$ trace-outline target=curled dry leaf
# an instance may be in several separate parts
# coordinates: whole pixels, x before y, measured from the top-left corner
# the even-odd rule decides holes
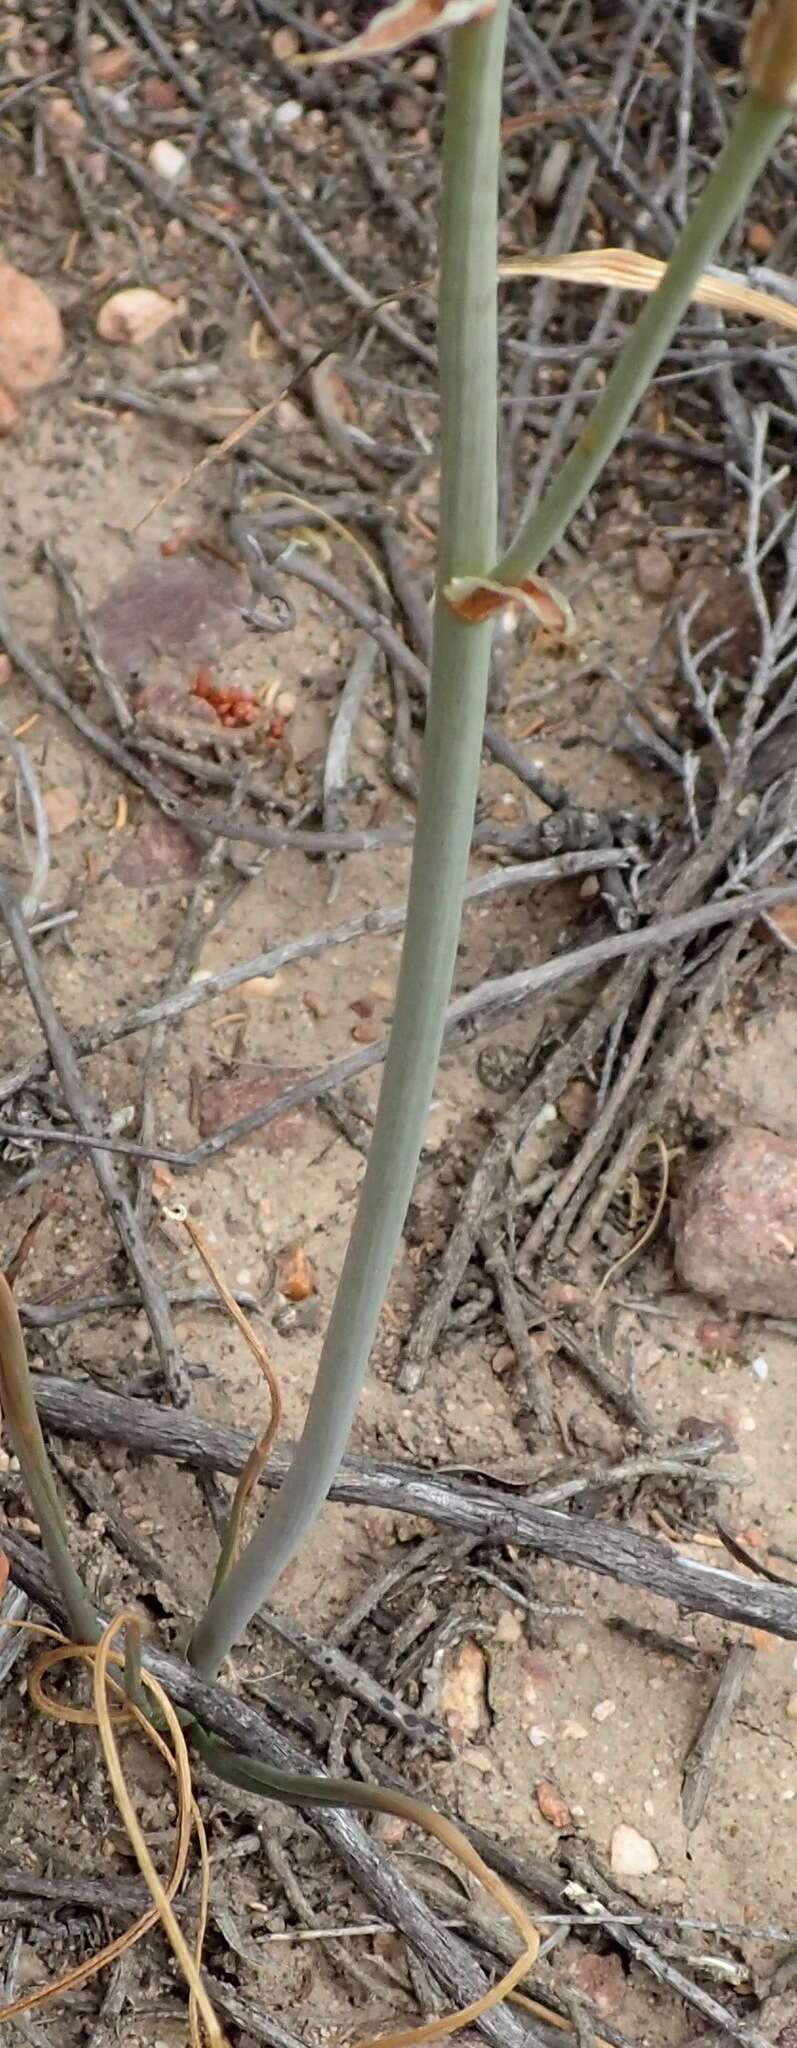
[[[316,1292],[316,1284],[312,1266],[304,1247],[294,1246],[283,1254],[279,1262],[279,1290],[284,1297],[295,1302],[306,1300]]]
[[[103,305],[97,318],[97,333],[104,341],[118,345],[139,345],[151,339],[162,327],[185,311],[185,301],[172,300],[155,291],[145,287],[131,287],[113,294]]]
[[[567,601],[540,577],[528,576],[517,583],[507,584],[480,577],[455,577],[444,587],[444,595],[451,608],[460,618],[469,623],[480,623],[500,610],[530,611],[548,632],[562,638],[570,637],[574,629],[573,613]]]
[[[80,801],[73,790],[65,786],[55,786],[44,793],[43,802],[51,835],[57,837],[77,823],[81,814]]]
[[[493,11],[496,0],[396,0],[396,4],[381,9],[363,33],[332,50],[307,52],[293,60],[298,64],[328,64],[360,58],[368,58],[396,51],[421,37],[488,17]]]
[[[0,258],[0,388],[13,398],[35,389],[52,379],[58,369],[63,351],[63,333],[58,310],[35,281]]]
[[[552,277],[567,282],[648,293],[656,291],[667,266],[661,261],[634,249],[606,248],[594,250],[580,250],[548,258],[525,255],[506,259],[499,264],[499,277]],[[726,311],[769,321],[797,332],[797,307],[778,295],[748,286],[727,273],[721,276],[701,273],[691,294],[693,302],[716,306]]]

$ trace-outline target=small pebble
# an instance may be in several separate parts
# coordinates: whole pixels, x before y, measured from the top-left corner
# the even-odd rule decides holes
[[[601,1723],[609,1719],[616,1711],[616,1702],[610,1699],[605,1699],[596,1704],[592,1711],[592,1719],[597,1722]]]
[[[571,140],[560,138],[554,142],[548,152],[539,175],[534,195],[537,205],[544,210],[551,210],[555,204],[570,164],[573,146]]]
[[[543,1819],[555,1828],[562,1829],[569,1827],[572,1821],[571,1809],[557,1786],[550,1781],[541,1781],[536,1788],[536,1798],[538,1807]]]
[[[793,1692],[789,1697],[786,1704],[786,1714],[789,1719],[797,1722],[797,1692]]]
[[[517,1615],[510,1609],[504,1609],[499,1616],[494,1632],[494,1640],[498,1643],[506,1645],[514,1645],[521,1641],[522,1633],[522,1627]]]
[[[528,1729],[528,1740],[532,1747],[538,1748],[542,1747],[547,1742],[551,1740],[551,1733],[535,1723]]]
[[[659,1858],[653,1843],[642,1835],[633,1826],[619,1823],[612,1831],[610,1843],[610,1862],[612,1871],[616,1874],[627,1877],[640,1877],[653,1874],[659,1868]]]
[[[674,582],[674,569],[669,557],[663,548],[657,543],[650,543],[637,549],[634,556],[634,570],[637,586],[644,595],[661,600],[670,595]]]
[[[167,183],[175,183],[184,175],[188,160],[185,152],[167,138],[160,138],[152,146],[148,153],[148,163],[153,172]]]
[[[751,1370],[754,1377],[761,1383],[765,1382],[768,1377],[769,1371],[769,1365],[767,1359],[763,1356],[756,1356],[751,1363]]]
[[[586,1727],[574,1720],[569,1720],[562,1725],[561,1736],[563,1740],[580,1741],[587,1740],[589,1731]]]

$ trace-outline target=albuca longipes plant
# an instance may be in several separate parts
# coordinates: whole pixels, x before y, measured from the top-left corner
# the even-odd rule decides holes
[[[568,527],[622,434],[695,289],[797,104],[797,0],[760,0],[751,17],[744,53],[746,85],[734,126],[653,295],[647,300],[593,412],[547,493],[502,553],[497,541],[497,228],[501,86],[509,0],[397,0],[343,53],[350,59],[396,46],[412,33],[448,30],[448,71],[441,185],[439,260],[440,507],[433,654],[407,918],[394,1018],[367,1167],[304,1428],[286,1480],[236,1560],[230,1543],[213,1593],[193,1636],[189,1658],[201,1679],[212,1678],[312,1529],[341,1461],[355,1412],[410,1197],[431,1100],[457,946],[484,725],[493,614],[512,600],[555,613],[557,600],[539,580],[540,565]],[[8,1433],[17,1454],[74,1641],[108,1650],[108,1635],[71,1556],[68,1530],[42,1436],[13,1294],[0,1283],[0,1393]],[[468,1844],[417,1802],[351,1781],[289,1776],[231,1752],[183,1713],[188,1739],[221,1777],[288,1802],[388,1808],[427,1825],[476,1868]],[[490,1887],[513,1914],[524,1952],[491,2000],[504,1994],[535,1958],[536,1932],[489,1873]],[[135,1654],[128,1654],[126,1683],[138,1713],[158,1720]]]

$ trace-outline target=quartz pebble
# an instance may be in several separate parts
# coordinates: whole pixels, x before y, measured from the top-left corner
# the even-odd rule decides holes
[[[612,1872],[623,1877],[640,1877],[653,1874],[659,1868],[659,1858],[653,1843],[641,1834],[632,1825],[618,1824],[612,1831],[610,1846],[610,1861]]]

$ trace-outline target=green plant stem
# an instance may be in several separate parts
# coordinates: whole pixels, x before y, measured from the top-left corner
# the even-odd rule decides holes
[[[513,583],[534,572],[567,529],[622,435],[690,301],[697,277],[710,263],[784,128],[793,117],[793,110],[771,106],[749,91],[741,104],[733,128],[691,216],[679,238],[657,290],[646,303],[592,413],[549,490],[525,522],[514,541],[490,573],[492,580]]]
[[[53,1575],[65,1607],[74,1641],[96,1643],[101,1631],[100,1622],[71,1556],[69,1531],[38,1418],[23,1333],[13,1293],[4,1274],[0,1272],[0,1411],[36,1515]]]
[[[441,421],[441,486],[438,582],[428,716],[405,936],[391,1036],[368,1163],[301,1441],[284,1485],[197,1627],[189,1655],[198,1672],[211,1676],[269,1593],[317,1518],[346,1447],[414,1181],[431,1102],[457,947],[480,760],[491,641],[490,625],[468,626],[456,619],[438,593],[453,574],[482,574],[496,547],[497,370],[496,244],[501,83],[508,0],[501,0],[489,19],[463,27],[452,35],[443,164],[439,313]]]

